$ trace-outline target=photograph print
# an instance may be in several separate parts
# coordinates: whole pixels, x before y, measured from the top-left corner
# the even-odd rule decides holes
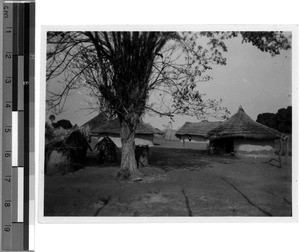
[[[292,31],[273,31],[269,28],[264,31],[194,31],[110,31],[47,31],[46,58],[45,133],[43,179],[43,216],[48,217],[216,217],[292,217]]]

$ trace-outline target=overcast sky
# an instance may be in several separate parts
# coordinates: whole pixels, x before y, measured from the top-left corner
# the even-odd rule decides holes
[[[288,107],[292,102],[292,95],[291,91],[292,83],[292,50],[284,51],[281,54],[274,57],[267,53],[262,52],[250,44],[242,44],[240,39],[237,38],[226,41],[228,52],[223,54],[227,59],[227,64],[224,66],[215,66],[211,72],[213,80],[201,84],[197,87],[200,92],[207,94],[207,98],[222,99],[222,105],[228,108],[232,115],[237,112],[239,106],[241,105],[245,111],[252,119],[256,120],[258,114],[266,112],[276,113],[278,109]],[[83,90],[78,90],[78,92],[70,97],[66,104],[64,112],[57,116],[57,120],[62,119],[68,119],[73,124],[81,125],[95,116],[95,113],[90,114],[85,110],[79,110],[86,107],[84,100],[88,98]],[[145,115],[144,121],[151,124],[155,127],[162,129],[170,122],[169,118]],[[200,121],[195,117],[177,115],[172,123],[172,128],[177,129],[182,126],[186,121],[195,122]]]

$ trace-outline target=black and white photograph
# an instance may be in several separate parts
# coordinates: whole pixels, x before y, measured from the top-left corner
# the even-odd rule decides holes
[[[43,188],[43,217],[123,217],[196,217],[293,217],[292,172],[293,139],[292,122],[292,44],[293,30],[264,29],[188,30],[172,29],[164,30],[115,29],[109,30],[79,30],[53,29],[47,31],[45,50],[45,96],[44,147]]]

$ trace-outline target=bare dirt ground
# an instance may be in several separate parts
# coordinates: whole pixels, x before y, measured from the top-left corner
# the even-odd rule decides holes
[[[129,182],[117,180],[115,175],[118,169],[118,164],[109,166],[95,164],[93,156],[89,157],[87,166],[73,173],[61,176],[45,176],[45,187],[44,212],[45,216],[288,216],[292,216],[291,173],[291,160],[281,169],[271,165],[264,163],[265,159],[245,158],[239,158],[228,156],[218,156],[208,155],[198,149],[183,149],[158,146],[150,149],[149,167],[140,169],[144,175],[143,180],[138,182]]]

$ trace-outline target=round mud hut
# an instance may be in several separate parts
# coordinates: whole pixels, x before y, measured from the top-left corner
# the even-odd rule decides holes
[[[114,118],[114,119],[108,121],[104,124],[97,127],[92,130],[91,131],[93,135],[97,135],[99,137],[103,137],[107,136],[111,138],[120,138],[121,125],[119,120],[118,118]],[[136,130],[135,135],[136,138],[149,141],[152,143],[154,142],[154,135],[156,134],[160,134],[161,132],[157,129],[156,129],[149,124],[143,123],[145,122],[140,121],[137,126]]]
[[[211,147],[214,153],[227,153],[241,155],[266,156],[270,156],[274,155],[275,151],[275,139],[280,138],[281,135],[278,131],[256,122],[249,117],[240,105],[238,112],[231,117],[208,132],[207,135],[211,142]]]
[[[206,120],[202,120],[204,121],[194,123],[188,122],[187,122],[175,133],[176,137],[183,141],[183,145],[185,141],[207,142],[207,133],[214,128],[218,126],[221,122],[217,121],[218,122],[210,122]]]

